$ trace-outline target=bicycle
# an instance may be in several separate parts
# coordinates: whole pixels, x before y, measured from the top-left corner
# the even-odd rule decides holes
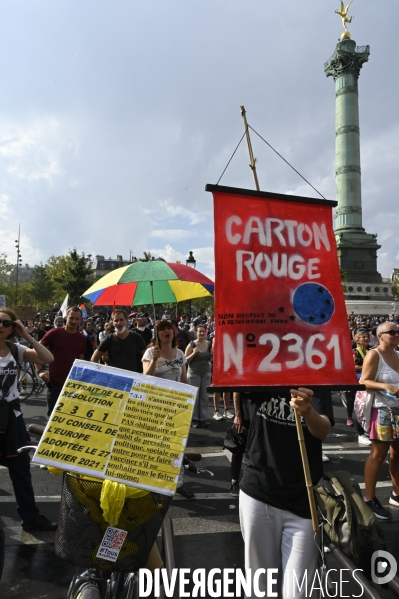
[[[32,363],[22,369],[19,376],[18,382],[19,400],[21,401],[25,401],[34,394],[37,396],[43,393],[45,387],[45,383],[38,377],[36,369]]]
[[[55,553],[64,560],[80,568],[87,568],[83,573],[76,573],[71,582],[67,594],[67,599],[139,599],[138,580],[136,574],[140,568],[145,567],[173,496],[136,489],[137,493],[125,500],[117,525],[126,535],[120,546],[120,552],[113,561],[108,561],[98,556],[98,550],[108,532],[110,525],[105,521],[100,505],[103,480],[83,478],[73,473],[64,472],[59,520],[55,541]],[[42,436],[45,426],[33,424],[28,427],[29,432]],[[19,448],[17,452],[37,450],[35,446],[30,445]]]
[[[139,569],[146,566],[160,529],[162,528],[164,551],[164,560],[169,579],[175,565],[172,521],[165,516],[172,500],[172,496],[151,492],[140,493],[141,502],[133,498],[126,498],[117,526],[127,530],[127,535],[121,546],[121,551],[126,542],[126,547],[122,557],[117,557],[115,562],[108,562],[94,555],[104,537],[104,529],[108,530],[109,525],[104,519],[99,505],[103,481],[99,480],[81,478],[75,474],[64,472],[59,521],[55,542],[55,551],[58,556],[79,568],[86,567],[85,572],[74,575],[67,593],[67,599],[139,599],[139,587],[137,573]],[[187,453],[182,461],[184,469],[193,473],[205,473],[214,476],[211,471],[197,467],[193,462],[201,460],[201,453]],[[27,430],[41,437],[45,429],[44,425],[30,424]],[[30,445],[19,448],[17,452],[36,450],[35,446]],[[127,515],[139,524],[129,530]],[[131,553],[132,545],[138,549]]]
[[[97,572],[94,568],[90,570],[74,577],[67,592],[67,599],[139,599],[139,587],[137,577],[134,573],[129,573],[111,572],[109,580],[107,579],[105,573],[101,570]]]
[[[171,496],[153,492],[146,492],[136,489],[137,493],[125,500],[116,528],[122,530],[125,536],[120,546],[120,552],[112,557],[114,561],[109,561],[104,558],[100,549],[103,545],[105,537],[116,538],[115,528],[110,529],[110,525],[105,520],[99,504],[103,481],[82,479],[71,473],[64,473],[59,520],[55,543],[55,551],[58,556],[77,567],[86,569],[83,573],[75,574],[67,594],[67,599],[130,599],[138,595],[138,588],[136,573],[141,568],[145,567],[169,506],[172,500]],[[113,543],[107,541],[107,546]]]

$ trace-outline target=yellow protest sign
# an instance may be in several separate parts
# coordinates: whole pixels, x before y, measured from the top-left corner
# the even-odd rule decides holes
[[[197,389],[188,385],[76,359],[36,451],[33,461],[73,472],[94,476],[101,479],[108,479],[148,490],[169,494],[174,494],[188,436]]]

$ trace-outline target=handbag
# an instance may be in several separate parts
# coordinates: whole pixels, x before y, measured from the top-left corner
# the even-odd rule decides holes
[[[361,419],[358,421],[367,434],[370,431],[371,415],[375,394],[375,391],[366,391],[366,396],[364,402],[364,406]],[[377,352],[379,360],[377,370],[373,380],[377,380],[383,365],[383,359],[377,349],[372,350]],[[358,404],[360,410],[360,398]],[[363,392],[356,392],[359,393],[365,393]]]
[[[357,391],[355,396],[354,407],[354,412],[358,423],[361,424],[363,420],[364,411],[366,402],[367,392],[368,391],[363,390],[361,391]]]
[[[399,414],[394,413],[390,410],[391,421],[392,433],[393,440],[397,440],[399,437]]]
[[[248,434],[247,428],[243,424],[241,427],[240,432],[238,432],[236,426],[234,425],[229,429],[227,430],[226,435],[224,442],[223,448],[228,450],[233,454],[240,453],[244,453],[246,446]]]

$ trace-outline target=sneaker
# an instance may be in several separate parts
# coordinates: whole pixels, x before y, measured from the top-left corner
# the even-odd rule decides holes
[[[389,500],[389,504],[393,505],[394,506],[399,507],[399,495],[394,495],[392,492]]]
[[[354,423],[352,418],[347,418],[347,421],[346,422],[347,426],[354,426]]]
[[[378,499],[375,496],[374,499],[366,501],[365,502],[372,510],[377,518],[379,519],[386,520],[390,519],[392,516],[391,512],[382,506]]]
[[[57,528],[57,523],[52,522],[45,517],[45,516],[41,514],[33,520],[28,521],[27,523],[23,523],[22,526],[23,530],[28,532],[35,531],[55,531]]]
[[[187,500],[191,500],[195,499],[195,495],[184,487],[184,486],[185,485],[181,486],[176,489],[176,493],[182,497]]]
[[[209,426],[207,422],[208,421],[199,421],[199,427],[202,428],[208,428]]]
[[[234,418],[234,414],[232,414],[229,410],[225,410],[223,414],[223,417],[230,419],[233,419]]]
[[[215,411],[213,417],[214,419],[219,421],[220,420],[224,417],[220,414],[220,412],[219,411]]]
[[[235,481],[231,483],[230,490],[230,495],[232,495],[234,497],[238,497],[239,495],[239,482],[237,481]]]
[[[328,457],[328,456],[323,453],[322,454],[322,462],[328,462],[330,461]]]
[[[197,420],[193,420],[191,424],[191,427],[194,428],[200,428],[200,422]]]
[[[369,446],[371,445],[371,441],[367,435],[363,434],[358,436],[358,443]]]

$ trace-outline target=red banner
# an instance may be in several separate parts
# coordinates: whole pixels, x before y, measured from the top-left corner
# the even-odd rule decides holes
[[[335,202],[212,186],[207,186],[214,198],[215,248],[216,275],[215,282],[215,323],[216,327],[213,380],[214,387],[271,386],[357,385],[332,222],[332,207]]]

